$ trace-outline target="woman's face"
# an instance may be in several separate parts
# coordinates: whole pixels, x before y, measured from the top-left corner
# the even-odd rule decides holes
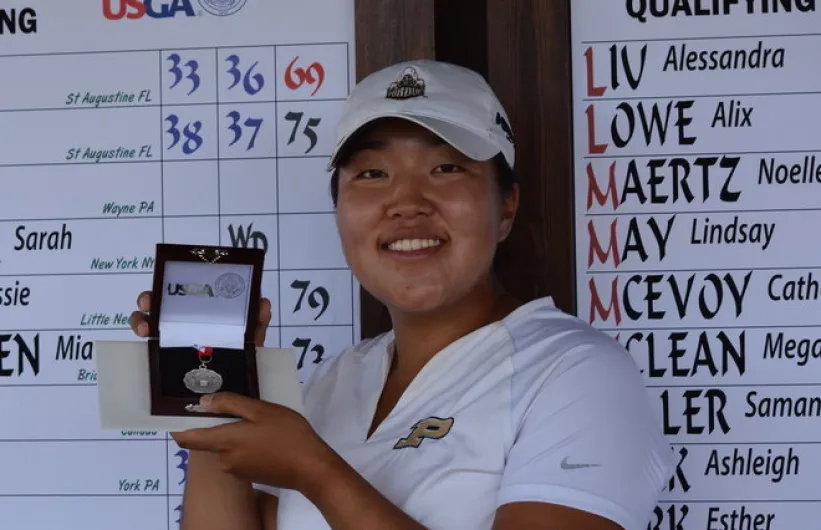
[[[501,196],[492,162],[477,162],[468,158],[425,129],[409,122],[400,120],[382,123],[364,136],[359,150],[339,171],[337,221],[345,256],[352,270],[365,289],[391,309],[409,312],[430,311],[455,304],[488,279],[497,245],[509,233],[518,203],[518,188],[507,197]]]

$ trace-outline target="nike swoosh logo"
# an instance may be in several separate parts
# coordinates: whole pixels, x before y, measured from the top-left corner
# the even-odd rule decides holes
[[[600,464],[587,464],[583,463],[579,464],[574,464],[568,463],[566,456],[561,462],[561,468],[565,470],[571,470],[585,468],[596,467],[600,467]]]

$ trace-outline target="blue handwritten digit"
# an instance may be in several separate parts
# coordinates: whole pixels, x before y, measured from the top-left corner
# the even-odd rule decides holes
[[[180,461],[176,468],[182,470],[183,476],[178,485],[181,485],[185,483],[187,479],[188,451],[181,449],[174,455],[180,459]]]
[[[171,134],[172,138],[172,143],[168,146],[168,150],[172,149],[178,143],[180,139],[180,133],[177,127],[179,120],[177,116],[172,114],[165,118],[165,121],[171,124],[169,129],[164,132]]]
[[[255,61],[245,74],[243,81],[243,86],[247,94],[252,95],[256,95],[264,86],[265,82],[264,77],[261,73],[257,73],[252,76],[251,74],[258,65],[258,61]],[[251,80],[256,81],[256,87],[252,84]]]
[[[179,525],[181,523],[183,508],[182,504],[178,504],[174,509],[174,511],[178,513],[177,518],[175,522]]]
[[[202,122],[198,121],[186,124],[181,134],[178,128],[179,120],[178,116],[171,114],[164,120],[171,124],[169,129],[165,132],[172,135],[172,143],[166,148],[169,150],[176,146],[181,139],[181,136],[185,136],[186,140],[183,144],[182,150],[186,154],[191,154],[200,148],[203,142],[203,138],[198,134],[202,127]]]
[[[234,80],[232,84],[228,87],[228,91],[233,88],[240,82],[241,78],[241,73],[237,67],[238,67],[240,60],[237,55],[232,54],[226,58],[227,62],[231,63],[231,67],[228,69],[228,73],[232,75]]]
[[[252,135],[246,150],[251,150],[255,145],[255,140],[263,122],[263,118],[249,118],[243,123],[247,127],[253,127],[254,131]]]
[[[201,80],[197,73],[198,67],[198,63],[194,60],[190,60],[185,64],[191,69],[191,73],[186,77],[191,80],[193,85],[191,89],[187,94],[190,95],[197,90],[200,85]]]
[[[182,80],[183,76],[182,72],[179,67],[181,60],[180,56],[176,53],[172,53],[166,58],[173,63],[172,67],[167,70],[175,76],[175,80],[169,88],[172,89]]]
[[[172,89],[178,85],[182,81],[183,77],[192,81],[192,86],[187,95],[190,95],[197,90],[201,83],[201,80],[197,72],[198,70],[198,62],[195,60],[190,60],[184,64],[189,68],[190,72],[187,76],[184,76],[180,66],[182,60],[179,54],[173,53],[166,58],[173,63],[168,72],[174,75],[174,81],[169,88]]]
[[[244,91],[249,95],[254,95],[260,92],[263,88],[265,84],[265,77],[260,73],[251,74],[260,62],[255,61],[243,76],[239,68],[240,59],[237,55],[233,54],[226,58],[226,62],[232,63],[227,72],[233,76],[233,83],[227,88],[231,91],[242,79]]]
[[[226,116],[227,118],[231,118],[232,122],[228,127],[234,134],[233,140],[229,143],[229,147],[234,145],[242,136],[242,129],[238,124],[241,118],[239,111],[231,111]],[[245,151],[253,149],[255,145],[255,141],[263,122],[263,118],[248,118],[242,123],[246,127],[252,127],[254,130]]]
[[[232,111],[225,116],[233,120],[232,124],[227,127],[234,133],[234,139],[229,143],[229,147],[234,145],[242,136],[242,130],[238,124],[240,118],[240,114],[236,111]]]
[[[202,122],[196,121],[186,125],[183,131],[184,136],[186,137],[186,141],[183,145],[183,152],[186,154],[192,154],[200,148],[203,142],[203,138],[198,134],[202,127]]]

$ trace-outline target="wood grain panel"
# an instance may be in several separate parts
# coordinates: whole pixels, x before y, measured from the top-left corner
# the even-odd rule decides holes
[[[508,112],[516,138],[517,152],[516,168],[522,187],[521,209],[515,228],[508,242],[502,246],[497,262],[500,276],[513,293],[525,300],[547,295],[553,296],[558,306],[569,312],[575,312],[574,270],[571,74],[570,63],[569,4],[567,0],[487,0],[488,78]]]
[[[421,58],[435,58],[434,13],[434,0],[355,0],[356,75],[356,79],[360,80],[370,73],[400,61]]]
[[[461,65],[472,69],[487,78],[488,66],[487,16],[487,0],[434,0],[435,54],[436,59]]]

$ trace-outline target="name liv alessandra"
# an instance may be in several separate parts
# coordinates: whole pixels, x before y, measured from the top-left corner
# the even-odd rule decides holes
[[[781,69],[785,64],[785,49],[781,47],[766,47],[760,39],[755,47],[739,47],[716,50],[712,49],[707,50],[694,46],[690,43],[683,43],[669,46],[663,67],[663,71],[704,71]]]

